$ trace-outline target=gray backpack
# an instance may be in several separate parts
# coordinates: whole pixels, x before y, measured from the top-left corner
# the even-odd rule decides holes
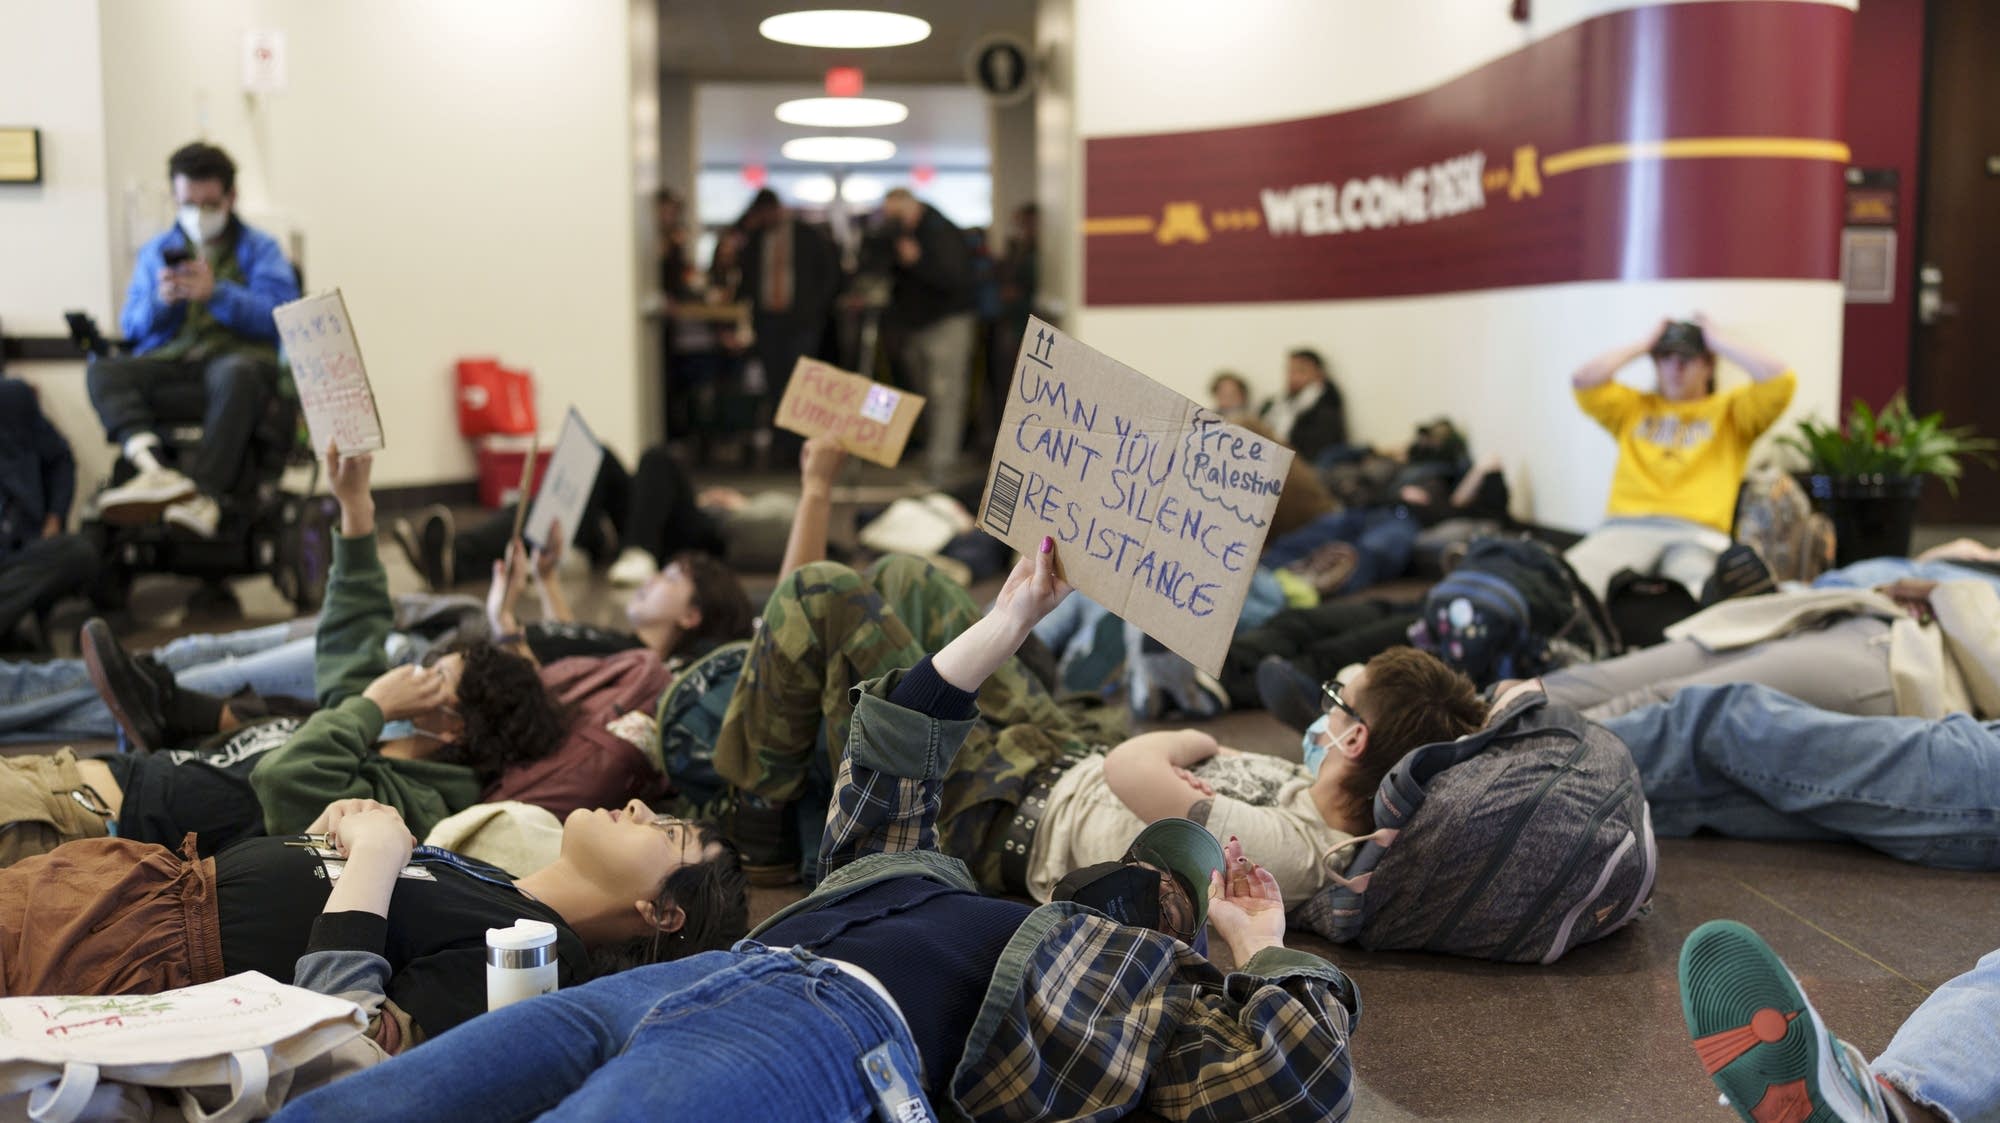
[[[1649,901],[1657,866],[1657,849],[1637,769],[1623,741],[1574,711],[1535,692],[1514,703],[1485,728],[1458,740],[1425,746],[1410,753],[1383,779],[1375,801],[1376,833],[1356,852],[1343,876],[1300,906],[1293,919],[1335,942],[1355,942],[1368,949],[1426,950],[1510,962],[1552,962],[1572,947],[1604,936],[1632,920]]]

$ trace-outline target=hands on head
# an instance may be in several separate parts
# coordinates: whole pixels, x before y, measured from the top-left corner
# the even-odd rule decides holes
[[[402,720],[428,713],[451,703],[453,699],[451,685],[444,673],[436,667],[401,666],[393,669],[375,679],[364,691],[364,696],[376,703],[386,721]]]
[[[1233,835],[1224,847],[1225,869],[1212,875],[1209,891],[1208,919],[1210,923],[1230,947],[1239,966],[1265,947],[1282,946],[1286,927],[1283,897],[1274,875],[1247,857],[1239,841]]]

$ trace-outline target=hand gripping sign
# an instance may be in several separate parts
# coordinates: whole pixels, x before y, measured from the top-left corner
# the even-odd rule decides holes
[[[1043,536],[1054,537],[1060,573],[1079,591],[1210,673],[1219,673],[1268,531],[1293,452],[1275,442],[1223,421],[1219,415],[1033,318],[1015,365],[978,525],[1020,551],[1033,552]]]

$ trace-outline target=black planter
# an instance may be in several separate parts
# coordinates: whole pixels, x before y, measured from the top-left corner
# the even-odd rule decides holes
[[[1829,517],[1836,532],[1836,561],[1841,567],[1864,558],[1909,555],[1923,477],[1882,475],[1838,476],[1811,474],[1800,477],[1815,509]]]

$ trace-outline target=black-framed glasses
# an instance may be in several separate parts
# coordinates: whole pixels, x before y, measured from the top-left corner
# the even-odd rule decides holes
[[[1322,711],[1329,715],[1337,709],[1347,715],[1357,724],[1366,725],[1365,721],[1356,709],[1344,699],[1342,684],[1337,680],[1328,680],[1323,685]]]

